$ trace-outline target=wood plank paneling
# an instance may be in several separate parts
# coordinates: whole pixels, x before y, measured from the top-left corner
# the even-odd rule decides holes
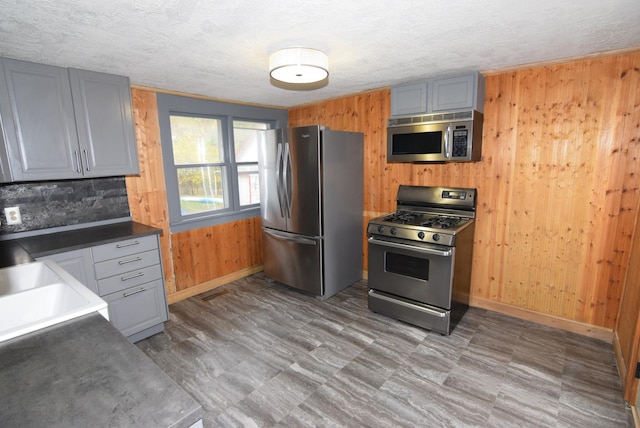
[[[638,95],[640,52],[625,54],[487,75],[483,153],[482,162],[461,164],[390,164],[386,162],[385,122],[389,114],[389,90],[385,89],[290,109],[289,126],[320,124],[336,129],[359,131],[365,133],[365,195],[363,211],[364,220],[394,209],[398,184],[463,186],[478,188],[478,209],[473,263],[472,294],[479,301],[487,301],[613,330],[629,261],[629,253],[640,194],[640,175],[636,174],[638,153]],[[363,241],[365,267],[367,250]]]
[[[213,279],[225,276],[250,267],[262,264],[262,246],[261,223],[259,218],[251,218],[214,226],[177,233],[172,235],[174,269],[178,291],[182,291]]]
[[[140,169],[140,176],[126,176],[126,184],[132,220],[162,229],[160,242],[167,294],[175,293],[176,289],[171,256],[171,247],[167,200],[161,146],[156,97],[154,92],[136,89],[131,89],[135,129]]]
[[[201,286],[196,289],[200,292],[207,291],[200,285],[208,283],[213,287],[221,285],[213,280],[222,277],[237,279],[232,273],[245,272],[249,274],[262,264],[261,230],[259,218],[239,221],[208,228],[175,234],[170,232],[166,190],[156,98],[156,92],[135,88],[131,90],[134,110],[134,117],[140,166],[140,175],[127,177],[126,182],[130,208],[133,220],[163,229],[160,239],[168,300],[174,302],[174,295],[185,298],[192,294],[184,291],[192,287]]]

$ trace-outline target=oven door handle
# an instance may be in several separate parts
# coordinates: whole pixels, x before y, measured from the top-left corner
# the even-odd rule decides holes
[[[376,239],[375,237],[371,237],[367,239],[370,244],[374,244],[392,247],[395,248],[419,252],[427,254],[435,255],[444,257],[448,257],[452,255],[452,250],[441,250],[405,244]]]

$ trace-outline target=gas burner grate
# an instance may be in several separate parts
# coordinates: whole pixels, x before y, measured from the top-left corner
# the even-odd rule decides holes
[[[450,229],[460,223],[461,218],[457,217],[443,216],[435,216],[437,217],[432,217],[425,221],[420,224],[420,226],[432,228],[446,229]]]
[[[410,212],[404,211],[398,211],[387,216],[383,218],[383,221],[402,224],[407,224],[413,222],[417,217],[417,215]]]

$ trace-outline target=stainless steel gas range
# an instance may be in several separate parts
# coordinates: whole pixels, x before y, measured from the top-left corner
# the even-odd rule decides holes
[[[397,211],[371,220],[368,225],[368,305],[371,310],[448,336],[468,308],[469,300],[477,189],[400,185],[397,196]]]

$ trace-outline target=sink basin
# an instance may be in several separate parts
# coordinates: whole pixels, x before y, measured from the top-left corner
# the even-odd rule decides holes
[[[0,269],[0,342],[81,316],[97,311],[108,320],[107,303],[96,295],[71,275],[53,262],[47,260],[9,267]]]

